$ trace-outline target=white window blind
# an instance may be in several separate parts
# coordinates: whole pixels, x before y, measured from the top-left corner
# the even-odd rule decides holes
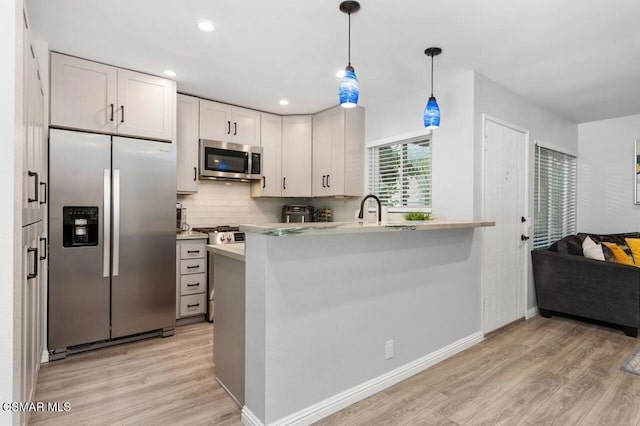
[[[576,157],[536,145],[535,166],[535,188],[534,192],[535,212],[535,221],[533,245],[534,249],[547,247],[556,241],[576,232],[576,185],[577,177]]]
[[[379,197],[383,206],[388,206],[390,211],[429,210],[431,206],[431,147],[429,138],[423,137],[417,140],[407,140],[396,143],[372,147],[368,149],[369,161],[369,191]]]

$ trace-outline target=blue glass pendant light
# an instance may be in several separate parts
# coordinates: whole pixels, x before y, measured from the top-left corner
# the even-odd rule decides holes
[[[425,50],[426,55],[431,57],[431,94],[426,105],[423,116],[424,124],[425,128],[430,129],[434,129],[439,127],[440,123],[440,109],[437,102],[435,97],[433,95],[433,57],[438,55],[442,53],[442,49],[437,47],[432,47]]]
[[[360,8],[360,4],[356,1],[345,1],[340,4],[340,9],[343,13],[347,13],[349,18],[348,45],[348,64],[345,70],[345,74],[341,79],[339,89],[339,97],[340,105],[345,108],[352,108],[357,105],[359,96],[359,82],[350,61],[350,44],[351,22],[351,14],[357,12]]]

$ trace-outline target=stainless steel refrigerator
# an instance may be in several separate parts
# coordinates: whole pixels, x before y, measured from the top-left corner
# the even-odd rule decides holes
[[[175,144],[74,131],[51,129],[50,134],[50,206],[49,216],[50,250],[48,302],[48,346],[54,360],[78,350],[78,345],[89,348],[112,344],[117,339],[149,332],[171,336],[175,323],[175,249],[175,213],[176,167]]]

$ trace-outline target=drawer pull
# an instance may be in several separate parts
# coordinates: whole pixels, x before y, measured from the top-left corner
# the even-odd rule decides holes
[[[192,284],[187,284],[187,287],[193,287],[201,285],[198,283],[190,283]]]
[[[198,253],[201,251],[199,250],[188,250],[187,253],[190,254],[194,253]]]
[[[199,265],[196,265],[192,266],[187,266],[187,269],[195,269],[199,268]]]
[[[190,308],[197,307],[201,304],[199,303],[195,304],[187,304],[187,308]]]

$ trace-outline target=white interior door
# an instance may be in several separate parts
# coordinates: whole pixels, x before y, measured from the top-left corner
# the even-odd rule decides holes
[[[528,244],[520,238],[527,234],[526,209],[528,189],[526,176],[528,172],[527,153],[528,136],[526,132],[498,122],[485,118],[484,125],[484,145],[483,215],[485,220],[495,221],[495,227],[486,228],[484,233],[483,280],[484,295],[483,312],[483,331],[487,333],[521,318],[525,316],[525,266]]]

